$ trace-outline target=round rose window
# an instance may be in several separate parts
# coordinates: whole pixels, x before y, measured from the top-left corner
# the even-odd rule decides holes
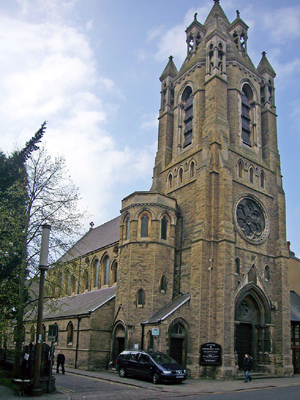
[[[259,242],[265,239],[267,233],[266,226],[266,220],[265,213],[262,208],[254,199],[250,198],[243,198],[238,202],[236,210],[236,218],[239,230],[246,238],[252,242]]]

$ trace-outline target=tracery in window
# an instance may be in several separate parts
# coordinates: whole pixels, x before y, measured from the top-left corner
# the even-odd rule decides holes
[[[183,133],[184,137],[183,148],[184,148],[192,143],[193,121],[193,102],[192,91],[191,87],[187,86],[184,91],[182,95],[183,111],[184,115],[183,120],[184,124],[184,129]]]

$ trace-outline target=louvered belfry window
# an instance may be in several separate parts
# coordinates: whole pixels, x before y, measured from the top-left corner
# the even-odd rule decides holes
[[[243,143],[244,143],[249,146],[251,146],[251,142],[250,138],[251,134],[251,119],[250,114],[251,106],[249,102],[249,100],[245,93],[243,91],[242,98],[242,137]]]
[[[193,115],[193,98],[189,95],[184,105],[184,139],[183,148],[189,145],[192,141]]]

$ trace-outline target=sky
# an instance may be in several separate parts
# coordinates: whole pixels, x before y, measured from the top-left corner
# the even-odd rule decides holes
[[[86,231],[91,221],[97,226],[119,215],[122,199],[133,192],[150,189],[157,143],[158,124],[157,120],[160,102],[160,77],[171,54],[178,69],[186,56],[185,28],[192,22],[195,11],[199,22],[203,23],[213,5],[213,0],[35,0],[0,0],[0,149],[8,154],[15,148],[21,148],[39,128],[43,121],[47,121],[47,129],[44,138],[48,150],[53,156],[64,155],[73,181],[79,188],[82,198],[80,206],[89,210],[90,216],[85,222]],[[231,23],[236,17],[236,9],[240,10],[240,16],[248,25],[248,53],[256,67],[264,50],[277,75],[275,79],[279,152],[281,157],[281,169],[286,197],[287,237],[296,256],[300,257],[300,236],[297,229],[300,225],[300,195],[298,174],[300,170],[300,87],[299,82],[300,60],[300,5],[298,0],[221,0],[220,3]]]

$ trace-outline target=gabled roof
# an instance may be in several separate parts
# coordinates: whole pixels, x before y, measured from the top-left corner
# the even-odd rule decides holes
[[[58,260],[58,262],[67,262],[74,259],[115,243],[119,241],[120,233],[120,221],[121,217],[119,216],[108,222],[95,228],[89,230],[71,249]]]
[[[187,302],[190,300],[190,294],[185,294],[179,296],[174,299],[169,303],[166,305],[159,311],[152,316],[149,320],[142,323],[142,324],[146,325],[147,324],[155,324],[160,322],[164,320]]]
[[[290,294],[290,317],[291,321],[293,321],[300,322],[300,297],[295,291],[291,291]]]
[[[51,304],[51,308],[45,304],[43,315],[43,319],[53,319],[67,317],[71,317],[90,314],[115,297],[116,293],[116,287],[115,286],[88,292],[72,296],[52,300]],[[37,316],[31,314],[27,320],[33,319]]]

